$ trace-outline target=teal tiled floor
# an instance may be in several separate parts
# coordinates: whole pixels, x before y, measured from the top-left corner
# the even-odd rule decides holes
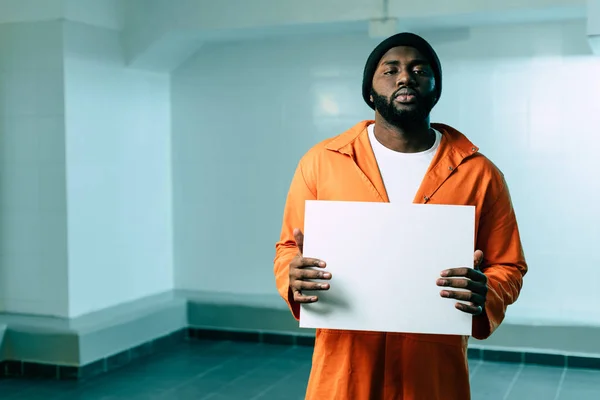
[[[97,378],[82,382],[64,381],[5,379],[0,380],[0,399],[81,400],[115,400],[119,399],[144,400],[302,400],[310,368],[311,348],[238,342],[193,340],[178,345],[168,351],[159,353]],[[471,375],[473,400],[530,400],[600,400],[600,371],[500,363],[471,360]]]

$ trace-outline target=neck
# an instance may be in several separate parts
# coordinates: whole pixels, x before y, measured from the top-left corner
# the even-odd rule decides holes
[[[394,151],[406,153],[414,153],[424,151],[432,147],[435,141],[435,136],[430,127],[429,117],[419,123],[412,124],[409,126],[400,126],[392,125],[377,113],[376,115],[374,133],[378,141],[384,146]]]

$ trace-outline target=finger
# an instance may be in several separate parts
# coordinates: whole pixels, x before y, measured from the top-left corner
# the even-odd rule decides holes
[[[305,281],[299,280],[294,283],[294,289],[298,290],[298,291],[303,293],[307,291],[322,291],[329,290],[331,286],[327,283],[323,283],[310,281]]]
[[[301,293],[301,292],[294,289],[293,291],[294,301],[298,303],[313,303],[318,301],[318,296],[310,295],[312,296],[306,296]]]
[[[466,289],[472,292],[483,295],[487,295],[487,285],[469,279],[461,278],[456,278],[452,279],[438,279],[436,283],[439,286],[461,289]]]
[[[485,299],[482,295],[472,292],[466,291],[462,291],[442,290],[440,293],[441,297],[454,299],[473,303],[473,305],[477,306],[481,306],[485,303]]]
[[[296,280],[291,285],[294,296],[294,301],[301,303],[312,303],[318,301],[318,296],[311,294],[307,294],[304,292],[313,291],[322,291],[329,290],[330,285],[326,283],[322,283],[307,281]]]
[[[293,231],[293,235],[297,246],[298,246],[300,253],[303,254],[303,242],[304,236],[301,230],[297,228],[296,227]]]
[[[487,283],[487,276],[480,271],[476,270],[472,268],[463,267],[461,268],[455,268],[446,270],[441,272],[441,276],[446,278],[453,277],[464,277],[477,282],[483,283]]]
[[[321,279],[326,280],[330,280],[332,277],[331,273],[319,270],[305,269],[298,269],[292,272],[292,277],[299,281],[312,280],[316,280]]]
[[[474,254],[474,268],[477,270],[481,270],[481,266],[483,262],[483,258],[484,256],[482,251],[480,250],[476,250]]]
[[[297,263],[297,267],[299,268],[316,267],[320,268],[324,268],[326,267],[326,263],[322,260],[317,259],[313,258],[300,258]]]
[[[475,316],[479,315],[483,313],[483,307],[479,306],[472,305],[460,303],[456,303],[455,308],[466,313],[471,314]]]
[[[469,272],[472,268],[463,267],[461,268],[453,268],[442,271],[440,274],[443,277],[466,277]]]
[[[465,278],[441,278],[436,281],[436,285],[440,286],[456,288],[468,288],[469,282],[472,282],[471,281]]]

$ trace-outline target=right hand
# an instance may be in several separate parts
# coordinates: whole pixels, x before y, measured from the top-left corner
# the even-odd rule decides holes
[[[327,280],[331,279],[331,274],[323,271],[309,269],[310,267],[325,268],[326,264],[324,261],[312,258],[303,258],[303,241],[304,237],[301,229],[294,229],[294,238],[299,249],[299,253],[291,262],[289,268],[289,285],[293,295],[294,301],[300,303],[313,303],[319,300],[317,296],[304,296],[301,291],[310,291],[327,290],[331,287],[328,283],[316,282],[311,281],[316,279]]]

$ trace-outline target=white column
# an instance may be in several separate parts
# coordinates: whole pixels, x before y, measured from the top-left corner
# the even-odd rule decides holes
[[[57,22],[35,22],[7,23],[0,26],[0,311],[61,316],[68,315],[66,204],[65,146],[62,24]]]

